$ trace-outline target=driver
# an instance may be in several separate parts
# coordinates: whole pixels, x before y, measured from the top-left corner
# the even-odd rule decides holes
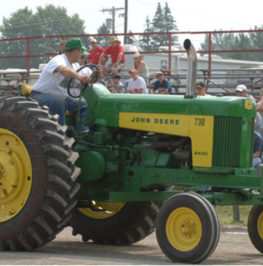
[[[32,92],[31,97],[39,102],[40,106],[48,105],[51,114],[58,114],[59,118],[58,122],[62,125],[65,125],[65,114],[67,110],[72,113],[76,113],[78,109],[79,101],[80,100],[69,97],[67,90],[68,81],[71,79],[77,79],[85,84],[89,82],[90,78],[86,75],[82,75],[74,71],[74,67],[73,64],[78,62],[82,54],[82,49],[86,49],[79,38],[71,38],[66,41],[65,52],[52,58],[44,69],[39,78],[32,88]],[[80,109],[80,118],[83,123],[86,117],[87,105],[86,101],[82,98]],[[82,131],[86,129],[81,122],[77,131]]]

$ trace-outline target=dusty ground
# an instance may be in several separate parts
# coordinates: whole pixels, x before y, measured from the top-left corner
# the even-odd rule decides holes
[[[55,240],[37,251],[31,252],[0,252],[0,264],[6,264],[13,265],[24,264],[28,265],[33,264],[46,264],[50,265],[73,264],[87,264],[91,265],[100,264],[129,264],[136,265],[145,264],[150,265],[171,264],[168,258],[167,259],[158,246],[154,233],[145,239],[131,246],[123,246],[119,247],[113,246],[105,246],[82,243],[79,236],[73,237],[71,234],[71,228],[66,228],[63,232],[59,234]],[[201,264],[206,265],[227,264],[231,265],[238,264],[255,264],[262,265],[263,261],[263,255],[256,250],[251,243],[245,230],[239,228],[232,227],[228,228],[224,228],[221,232],[220,240],[217,248],[213,254]]]

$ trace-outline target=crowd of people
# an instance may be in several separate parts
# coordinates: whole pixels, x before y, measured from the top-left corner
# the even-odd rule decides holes
[[[254,137],[253,158],[253,167],[257,168],[262,162],[263,160],[263,89],[261,89],[261,93],[260,94],[261,96],[259,101],[257,103],[253,96],[249,94],[246,85],[242,84],[241,84],[236,87],[236,95],[239,97],[244,97],[251,100],[255,105],[256,103],[256,111],[257,109],[256,117],[254,121]]]
[[[149,70],[147,64],[143,59],[143,56],[138,52],[134,53],[133,57],[134,63],[134,68],[128,70],[129,77],[123,84],[120,73],[125,69],[125,58],[123,49],[117,36],[109,39],[109,46],[105,49],[99,46],[95,38],[90,38],[91,49],[88,51],[79,38],[73,38],[66,40],[61,40],[58,55],[51,59],[41,74],[38,80],[33,87],[31,97],[39,102],[40,106],[47,105],[50,109],[51,114],[59,114],[59,124],[65,125],[65,114],[67,110],[73,113],[77,112],[79,104],[79,100],[68,96],[67,88],[69,79],[77,80],[75,86],[76,88],[71,92],[77,96],[81,83],[85,84],[89,82],[92,70],[86,67],[79,71],[80,67],[85,64],[96,64],[105,76],[111,75],[110,82],[106,83],[102,78],[98,81],[108,87],[109,91],[113,93],[127,93],[146,94],[150,93],[159,94],[172,94],[172,89],[169,80],[165,79],[163,71],[155,74],[156,79],[151,86],[151,93],[147,85],[149,80]],[[255,99],[249,94],[245,85],[241,84],[236,87],[236,96],[245,97],[253,101],[256,105],[257,112],[255,122],[254,140],[253,167],[257,167],[262,163],[263,137],[263,88],[261,91],[261,99],[256,103]],[[204,82],[198,82],[196,85],[196,96],[208,96],[206,86]],[[87,108],[87,102],[82,98],[80,109],[80,118],[82,122],[85,120]],[[83,122],[79,126],[76,130],[81,131],[87,130]],[[112,62],[106,65],[110,57]]]

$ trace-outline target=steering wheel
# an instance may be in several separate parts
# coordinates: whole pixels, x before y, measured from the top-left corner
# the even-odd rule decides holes
[[[93,64],[85,64],[76,71],[76,72],[80,72],[83,69],[87,67],[91,69],[93,71],[90,77],[90,79],[89,84],[93,84],[96,83],[99,78],[101,74],[101,71],[97,65]],[[76,96],[72,94],[70,90],[73,79],[70,79],[68,83],[67,90],[68,93],[70,97],[74,98],[78,98],[81,96]],[[79,88],[83,91],[85,88],[85,86],[83,86],[88,84],[82,84],[82,86],[82,88]]]

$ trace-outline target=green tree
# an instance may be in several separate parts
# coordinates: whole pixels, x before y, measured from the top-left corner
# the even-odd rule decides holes
[[[263,43],[263,33],[259,32],[253,33],[245,33],[235,34],[231,33],[225,34],[212,34],[212,50],[241,50],[258,49],[262,49]],[[227,58],[243,60],[254,60],[259,61],[263,60],[263,53],[236,53],[220,53],[219,55],[224,58]],[[207,34],[204,41],[201,45],[201,50],[208,50],[208,36]],[[260,28],[255,27],[255,30]]]
[[[262,49],[263,45],[263,32],[256,32],[254,33],[249,33],[249,37],[253,45],[253,48],[251,49]],[[263,53],[250,53],[250,56],[251,60],[262,61],[263,61]],[[255,26],[254,29],[255,30],[262,30],[263,28],[263,26],[259,27]]]
[[[136,42],[136,37],[133,35],[128,35],[126,38],[126,44],[134,44],[135,40]],[[129,31],[129,34],[132,34],[132,31]]]
[[[33,55],[43,55],[43,58],[31,58],[30,62],[31,67],[38,67],[39,63],[47,61],[50,58],[45,54],[52,54],[58,52],[58,48],[59,38],[45,38],[45,36],[54,35],[62,35],[85,34],[84,29],[84,21],[79,18],[78,15],[68,16],[65,8],[61,7],[56,7],[52,5],[48,5],[44,8],[38,7],[35,14],[27,8],[21,9],[12,14],[10,18],[3,18],[3,24],[0,28],[3,39],[36,36],[41,36],[44,38],[38,39],[30,40],[30,53]],[[7,42],[1,42],[0,53],[3,56],[26,55],[27,45],[26,41],[22,40]],[[6,60],[0,60],[0,68],[26,68],[26,59],[11,59]],[[83,42],[88,43],[87,38]]]
[[[152,26],[151,28],[152,32],[164,32],[164,26],[165,28],[164,21],[164,13],[161,7],[161,5],[159,1],[157,7],[157,8],[154,16],[152,22]],[[161,46],[165,46],[164,45],[163,39],[167,36],[161,35],[151,35],[151,43],[154,51],[155,50],[159,50],[160,45]]]
[[[105,48],[109,45],[108,41],[110,37],[108,36],[97,36],[96,39],[99,45],[103,47],[104,48]],[[99,28],[97,31],[98,34],[110,34],[110,30],[107,28],[106,23],[103,23]]]
[[[145,34],[147,35],[142,35],[139,39],[141,48],[146,51],[150,51],[154,48],[152,48],[151,35],[149,35]],[[146,20],[146,25],[145,23],[146,29],[145,27],[144,33],[150,33],[152,31],[151,27],[151,23],[149,18],[147,15]]]
[[[164,8],[164,17],[163,24],[164,26],[163,31],[166,32],[171,32],[178,31],[178,29],[176,25],[176,22],[173,17],[171,13],[171,11],[169,7],[167,1]],[[164,46],[168,46],[169,44],[169,39],[168,35],[165,35],[163,39],[162,38],[162,43]],[[178,37],[174,35],[172,35],[171,38],[171,44],[174,45],[178,45],[177,41],[178,39]]]
[[[170,9],[167,2],[166,1],[165,6],[163,9],[160,3],[161,2],[158,2],[155,14],[152,20],[152,22],[150,22],[149,18],[147,18],[146,23],[146,30],[143,32],[167,32],[167,33],[178,30],[176,24],[176,22],[173,17]],[[167,35],[159,34],[156,34],[152,35],[145,35],[145,36],[141,38],[142,47],[147,50],[159,50],[160,45],[161,46],[168,46],[169,44],[169,36]],[[171,45],[177,45],[177,36],[172,36],[171,41]]]

